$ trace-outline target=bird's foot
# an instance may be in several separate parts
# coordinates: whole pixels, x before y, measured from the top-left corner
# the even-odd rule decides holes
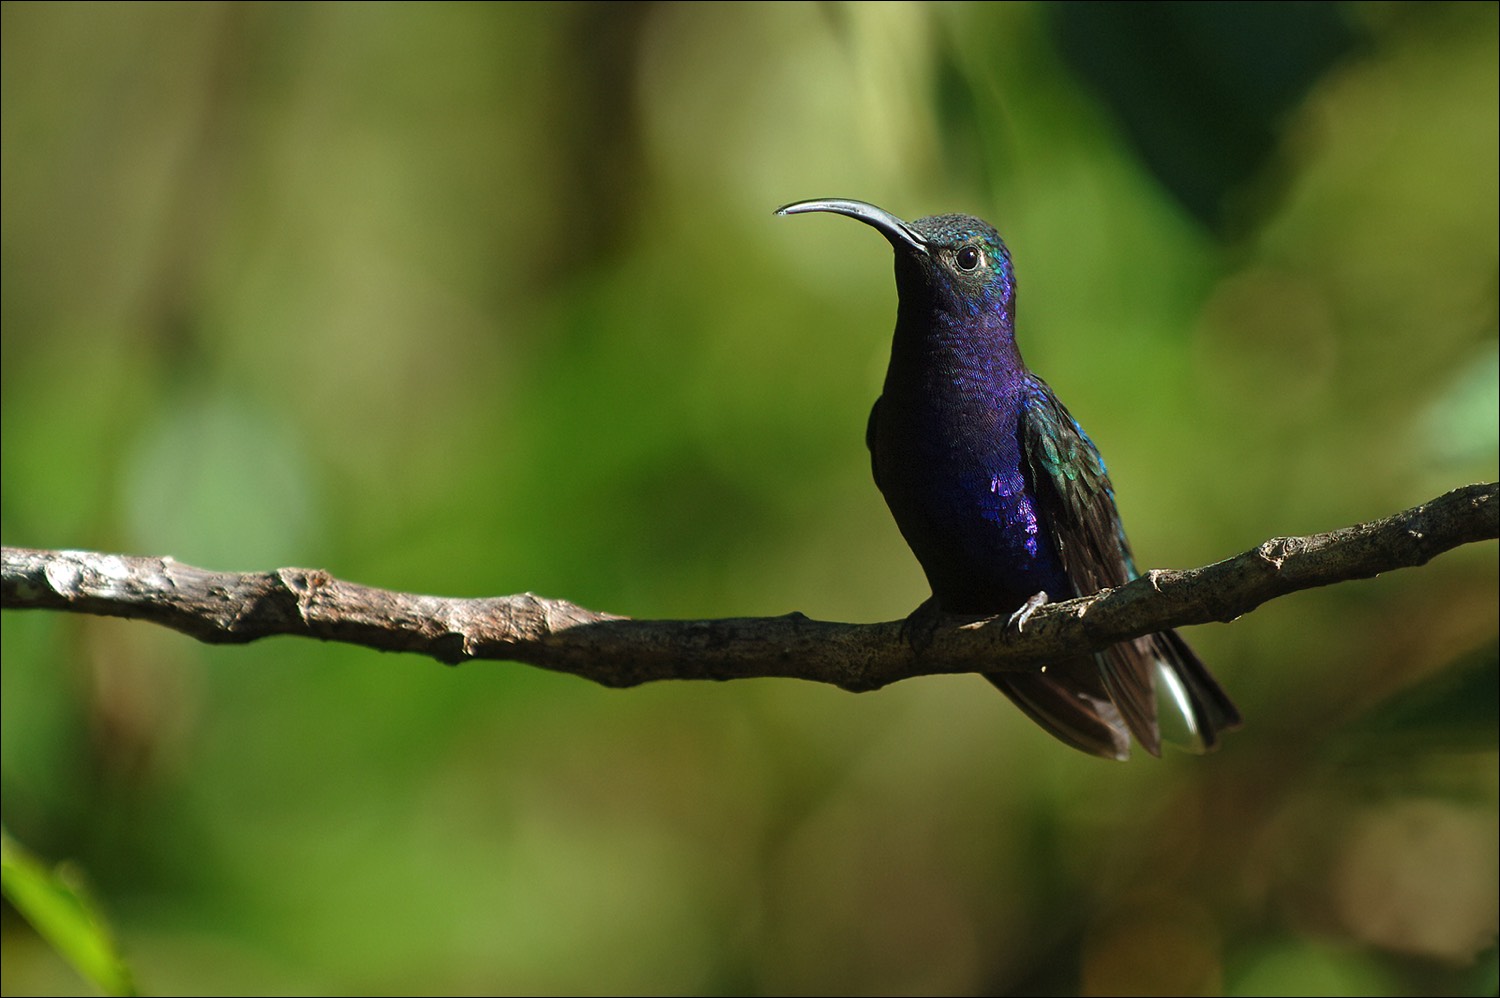
[[[935,598],[929,598],[920,605],[901,623],[901,637],[916,650],[921,651],[931,645],[935,633],[942,622],[943,614]]]
[[[1023,633],[1025,624],[1038,609],[1050,602],[1050,596],[1044,591],[1039,591],[1028,598],[1024,604],[1010,616],[1006,625],[1015,627],[1018,633]]]

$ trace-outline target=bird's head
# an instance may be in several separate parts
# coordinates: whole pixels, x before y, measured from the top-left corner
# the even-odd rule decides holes
[[[881,232],[895,249],[897,285],[904,307],[918,306],[970,319],[1009,314],[1014,304],[1015,278],[1010,255],[997,230],[979,218],[958,214],[935,215],[907,222],[874,205],[861,201],[842,199],[818,199],[792,203],[777,209],[777,216],[819,211],[840,214],[862,221]]]

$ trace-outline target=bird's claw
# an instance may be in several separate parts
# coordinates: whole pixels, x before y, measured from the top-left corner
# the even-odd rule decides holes
[[[1050,602],[1050,596],[1044,591],[1039,591],[1028,598],[1024,604],[1010,616],[1007,622],[1008,626],[1014,626],[1018,633],[1023,633],[1025,624],[1038,609]]]
[[[934,597],[925,601],[901,623],[901,637],[914,649],[922,651],[932,644],[934,635],[942,620],[942,613]]]

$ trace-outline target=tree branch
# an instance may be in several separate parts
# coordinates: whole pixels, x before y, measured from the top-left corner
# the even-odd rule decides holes
[[[801,678],[862,692],[918,675],[978,671],[1029,671],[1048,661],[1096,651],[1122,640],[1181,625],[1232,620],[1279,595],[1418,565],[1458,545],[1500,537],[1500,485],[1470,485],[1387,518],[1312,536],[1275,538],[1226,561],[1187,571],[1155,571],[1116,589],[1040,608],[1020,635],[1006,625],[1006,615],[982,619],[946,617],[923,629],[898,621],[862,625],[816,621],[797,613],[780,617],[681,621],[633,620],[530,594],[476,599],[434,597],[381,590],[335,579],[322,570],[287,568],[265,573],[215,573],[162,558],[4,547],[0,605],[8,609],[47,609],[148,620],[211,643],[242,643],[273,635],[296,635],[426,655],[452,665],[470,659],[511,660],[577,675],[608,686],[625,687],[660,679]]]

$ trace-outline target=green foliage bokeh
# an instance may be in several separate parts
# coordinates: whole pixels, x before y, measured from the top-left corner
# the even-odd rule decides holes
[[[867,230],[835,218],[773,219],[776,205],[815,195],[864,198],[905,216],[968,210],[998,225],[1019,269],[1021,346],[1105,452],[1141,566],[1203,565],[1278,534],[1309,533],[1383,515],[1497,472],[1497,6],[1341,6],[1345,42],[1263,126],[1275,141],[1256,170],[1209,176],[1213,118],[1174,117],[1182,91],[1112,92],[1057,12],[1038,5],[317,4],[5,5],[0,23],[4,543],[160,554],[224,571],[311,564],[366,584],[459,596],[534,591],[633,616],[809,615],[842,620],[896,619],[925,597],[922,578],[869,479],[863,422],[880,383],[895,309],[888,247]],[[432,662],[292,639],[216,649],[143,624],[11,612],[3,623],[3,800],[6,829],[35,853],[82,869],[147,993],[1494,993],[1497,907],[1495,713],[1462,709],[1495,694],[1497,571],[1491,543],[1450,553],[1424,568],[1280,600],[1237,622],[1188,633],[1248,718],[1219,754],[1107,765],[1057,745],[975,677],[927,678],[861,697],[793,682],[659,685],[619,693],[520,666]],[[9,908],[3,926],[5,993],[74,990],[78,980]],[[1193,63],[1233,93],[1248,76],[1232,23],[1160,39],[1167,68]],[[1196,183],[1187,201],[1158,167],[1165,156]],[[1173,121],[1194,122],[1167,146],[1142,146]]]

